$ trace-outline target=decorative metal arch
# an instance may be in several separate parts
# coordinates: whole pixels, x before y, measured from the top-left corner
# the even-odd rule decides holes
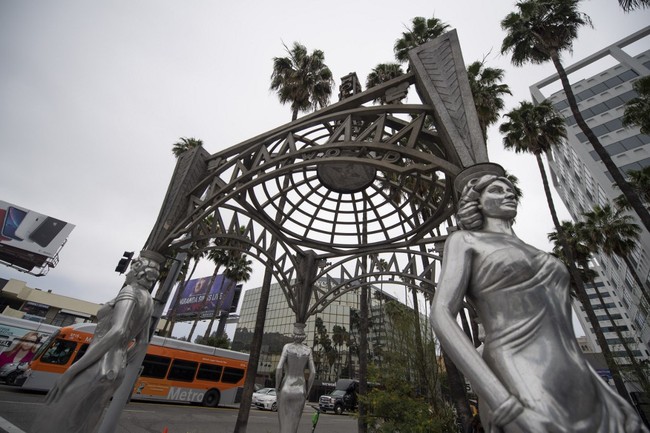
[[[435,284],[435,265],[439,255],[429,251],[432,244],[444,240],[439,227],[449,221],[455,207],[453,180],[464,167],[485,161],[487,157],[455,31],[410,51],[411,72],[367,91],[351,95],[337,103],[212,155],[200,148],[187,152],[180,157],[158,220],[144,248],[167,253],[186,248],[203,251],[215,248],[238,249],[263,262],[281,285],[293,310],[307,316],[320,311],[341,294],[364,285],[381,282],[380,278],[400,278],[403,284],[431,293]],[[401,104],[399,99],[408,90],[417,92],[422,104]],[[302,291],[306,286],[313,290],[313,301],[308,308]],[[313,287],[313,283],[320,278],[327,278],[327,287]],[[312,257],[310,270],[300,262],[306,257]],[[389,264],[388,269],[379,269],[379,257]],[[379,99],[393,102],[383,105],[373,105]]]

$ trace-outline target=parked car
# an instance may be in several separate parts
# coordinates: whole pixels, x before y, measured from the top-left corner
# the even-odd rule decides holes
[[[335,390],[326,395],[320,396],[319,401],[319,410],[324,413],[330,411],[340,415],[345,411],[356,411],[357,403],[358,381],[347,379],[339,379],[336,384]]]
[[[0,380],[10,385],[16,385],[16,380],[21,374],[25,372],[28,366],[28,362],[14,362],[3,365],[0,369]]]
[[[262,388],[255,391],[254,392],[252,396],[252,405],[255,405],[256,402],[259,397],[269,394],[271,391],[275,391],[275,389],[266,387],[267,388]]]
[[[260,409],[264,409],[273,411],[277,411],[277,399],[276,390],[273,388],[267,388],[254,393],[252,401],[255,406]],[[260,392],[264,390],[264,393]]]

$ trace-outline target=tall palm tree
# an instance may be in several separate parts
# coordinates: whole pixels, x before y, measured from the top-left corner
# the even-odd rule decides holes
[[[487,140],[487,128],[498,121],[500,112],[504,107],[503,95],[508,94],[512,94],[507,84],[499,84],[503,79],[504,73],[504,69],[485,67],[484,61],[475,61],[468,66],[467,70],[470,86],[478,116],[479,124],[482,131],[484,140]]]
[[[650,207],[650,165],[640,170],[632,170],[627,173],[628,181],[633,188],[639,195],[646,207]],[[619,195],[614,201],[615,205],[620,209],[625,210],[630,210],[629,205],[624,195]]]
[[[593,281],[593,276],[589,273],[588,262],[591,250],[584,236],[585,232],[583,223],[574,223],[567,221],[563,221],[559,230],[549,233],[548,238],[553,244],[553,253],[569,267],[576,266],[577,262],[581,265],[580,273],[582,278]],[[588,305],[583,304],[590,324],[595,335],[613,379],[617,391],[624,396],[628,395],[626,387],[619,367],[614,358],[599,321],[596,316],[592,305],[587,296]],[[610,320],[613,328],[622,342],[624,341],[619,327],[612,319],[597,286],[593,286],[601,304]],[[579,292],[578,285],[582,286],[582,279],[580,282],[573,280],[573,287]],[[558,234],[563,233],[564,239]],[[635,357],[630,352],[631,359]],[[582,298],[578,293],[578,299]]]
[[[204,145],[201,139],[181,137],[177,142],[173,144],[172,152],[176,158],[179,158],[181,154],[191,149],[202,146]]]
[[[501,22],[501,26],[507,33],[501,48],[501,54],[512,53],[511,62],[517,67],[529,62],[539,64],[552,61],[558,73],[570,107],[577,124],[588,139],[615,182],[645,226],[650,231],[650,214],[622,174],[594,133],[588,126],[580,112],[566,72],[560,60],[560,52],[571,50],[579,28],[585,25],[591,25],[591,19],[585,14],[578,11],[579,0],[524,0],[515,4],[519,11],[507,15]]]
[[[323,51],[316,49],[309,55],[306,47],[295,41],[291,49],[283,44],[288,55],[287,57],[274,57],[273,62],[273,68],[270,89],[276,91],[282,104],[290,103],[292,114],[292,120],[296,120],[299,112],[304,112],[326,106],[329,102],[334,84],[332,73],[325,63],[325,59]]]
[[[394,47],[395,59],[402,64],[408,62],[408,51],[445,33],[451,27],[434,16],[430,17],[432,18],[427,19],[423,17],[416,17],[412,19],[412,24],[411,28],[404,32],[400,38],[396,40]]]
[[[618,0],[620,7],[626,12],[630,12],[636,9],[641,8],[645,8],[650,7],[650,0]]]
[[[561,145],[566,138],[566,129],[564,121],[557,113],[549,102],[545,101],[536,106],[529,102],[523,100],[518,107],[505,115],[509,120],[500,125],[499,130],[504,135],[503,144],[506,149],[513,150],[517,153],[531,153],[535,156],[542,179],[544,189],[555,228],[560,226],[552,197],[547,175],[542,158],[542,154],[549,152],[553,147]]]
[[[595,205],[591,211],[584,213],[586,232],[589,236],[588,240],[593,247],[598,249],[609,256],[617,256],[623,259],[628,269],[646,300],[650,305],[650,295],[647,287],[643,283],[629,257],[632,251],[635,247],[639,237],[640,229],[633,221],[631,216],[613,208],[610,205],[602,206]]]
[[[650,75],[641,78],[634,82],[633,87],[638,95],[627,102],[623,118],[623,125],[628,126],[632,126],[636,125],[640,127],[640,132],[643,134],[650,134]]]
[[[373,68],[366,79],[366,88],[369,89],[371,88],[398,77],[404,74],[404,72],[398,63],[380,63]],[[382,105],[387,103],[384,95],[374,100]]]

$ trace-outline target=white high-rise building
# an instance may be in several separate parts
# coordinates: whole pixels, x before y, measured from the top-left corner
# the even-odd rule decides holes
[[[579,108],[587,123],[623,173],[650,166],[650,136],[641,134],[638,127],[624,127],[621,122],[626,102],[637,95],[632,86],[636,79],[650,74],[650,50],[634,54],[634,49],[650,47],[650,26],[572,65],[565,65]],[[579,221],[583,213],[591,210],[594,205],[605,205],[613,202],[620,192],[604,165],[576,123],[568,104],[564,91],[552,91],[558,88],[559,76],[553,75],[531,86],[530,90],[535,104],[548,99],[567,120],[568,145],[554,149],[548,159],[555,188],[574,220]],[[594,261],[600,276],[596,281],[610,313],[639,360],[650,358],[650,309],[624,260],[599,253]],[[643,232],[629,258],[631,266],[647,287],[650,283],[650,234],[633,214]],[[605,335],[613,352],[624,364],[624,353],[619,339],[600,305],[595,288],[587,287],[588,292],[599,320],[606,331]],[[590,326],[580,306],[576,302],[574,306],[592,347],[598,347]]]

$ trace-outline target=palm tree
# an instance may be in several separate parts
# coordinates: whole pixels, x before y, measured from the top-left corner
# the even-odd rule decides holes
[[[641,201],[624,177],[596,136],[586,123],[580,112],[566,72],[560,60],[560,52],[571,50],[579,28],[585,25],[591,25],[591,20],[587,15],[578,11],[579,0],[524,0],[515,4],[519,11],[507,15],[501,22],[501,26],[507,33],[501,48],[502,55],[512,51],[511,62],[517,67],[529,62],[539,64],[552,61],[558,73],[570,107],[577,124],[588,139],[615,182],[645,226],[650,231],[650,213],[643,206]]]
[[[579,263],[581,267],[581,281],[572,280],[573,285],[582,304],[597,341],[601,349],[619,394],[627,398],[628,395],[620,369],[615,360],[591,303],[582,285],[582,277],[593,282],[593,277],[588,267],[588,259],[591,254],[591,250],[585,238],[584,223],[574,223],[567,221],[563,221],[559,229],[548,234],[548,238],[553,244],[553,253],[570,268]],[[593,284],[594,289],[616,333],[627,349],[627,344],[622,337],[620,328],[612,319],[597,286]],[[633,359],[633,354],[627,354]],[[582,295],[580,287],[584,293]]]
[[[276,91],[282,104],[290,103],[292,114],[292,120],[296,120],[299,112],[304,112],[326,106],[329,102],[334,82],[331,71],[324,62],[325,60],[323,51],[315,49],[309,55],[305,46],[295,41],[291,49],[283,44],[289,56],[285,57],[274,57],[273,62],[273,68],[270,89]]]
[[[504,70],[496,68],[485,67],[484,61],[475,61],[468,66],[467,70],[470,86],[478,116],[479,124],[482,131],[484,140],[487,140],[487,128],[499,120],[499,113],[504,107],[504,102],[502,96],[505,94],[512,94],[507,84],[498,84],[503,80]]]
[[[421,17],[416,17],[412,19],[412,27],[402,34],[401,38],[397,39],[394,45],[394,51],[396,60],[401,63],[408,63],[408,51],[422,44],[434,39],[443,34],[451,27],[433,16],[428,19]]]
[[[250,278],[252,270],[252,261],[248,259],[246,255],[242,254],[235,257],[229,262],[227,268],[224,273],[224,276],[235,282],[234,283],[229,290],[233,290],[236,285],[241,282],[247,282]],[[216,333],[216,338],[222,338],[224,333],[226,322],[229,315],[229,311],[221,309],[219,305],[215,311],[206,331],[206,335],[210,335],[210,331],[217,312],[220,311],[220,315],[218,327]],[[223,296],[227,296],[230,294],[226,294]]]
[[[620,7],[626,12],[630,12],[638,8],[645,8],[650,7],[650,0],[618,0]]]
[[[505,148],[517,152],[532,153],[535,157],[539,168],[552,219],[556,228],[560,226],[552,197],[547,175],[542,158],[542,154],[549,152],[553,146],[560,146],[566,138],[566,130],[564,120],[557,114],[550,102],[545,101],[536,106],[529,102],[522,101],[519,107],[511,111],[504,116],[510,119],[499,127],[499,131],[504,134],[503,143]]]
[[[632,170],[627,173],[628,181],[632,187],[639,195],[646,207],[650,206],[650,165],[640,170]],[[629,205],[624,195],[619,195],[614,201],[615,205],[620,209],[625,210],[630,210]]]
[[[602,207],[597,205],[589,212],[584,213],[586,231],[590,245],[611,257],[615,255],[623,259],[627,267],[646,300],[650,304],[650,296],[647,288],[643,283],[629,258],[630,254],[635,247],[639,237],[640,229],[632,220],[631,215],[626,215],[608,205]]]
[[[645,76],[634,82],[633,87],[639,96],[632,99],[627,102],[623,118],[623,125],[628,126],[639,125],[641,134],[650,134],[650,76]]]
[[[204,145],[201,139],[181,137],[177,142],[173,144],[172,152],[176,158],[179,158],[181,154],[191,149],[202,146]]]
[[[398,63],[380,63],[373,68],[366,79],[366,88],[369,89],[379,85],[390,80],[398,77],[404,74],[404,72]],[[383,95],[374,101],[382,104],[386,104],[386,100],[385,95]]]

